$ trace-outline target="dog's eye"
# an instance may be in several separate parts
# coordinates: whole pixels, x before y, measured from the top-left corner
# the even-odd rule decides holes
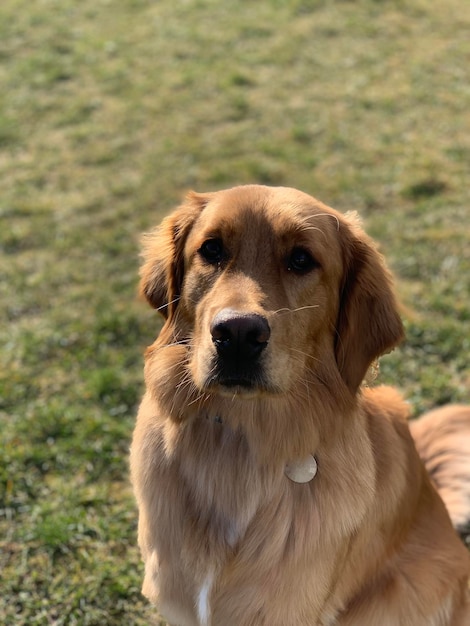
[[[216,239],[208,239],[203,243],[198,251],[201,256],[209,263],[214,264],[218,263],[222,260],[224,251],[221,239],[214,238]]]
[[[303,274],[308,272],[318,265],[314,258],[304,249],[299,247],[295,247],[288,258],[287,265],[287,269],[294,272],[298,274]]]

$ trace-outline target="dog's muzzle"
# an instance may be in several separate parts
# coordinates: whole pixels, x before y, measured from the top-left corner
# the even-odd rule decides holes
[[[218,383],[228,387],[238,386],[251,387],[261,383],[262,376],[260,362],[260,357],[268,344],[271,332],[269,324],[266,318],[256,313],[250,313],[235,311],[231,309],[223,309],[213,319],[210,328],[211,337],[217,353],[215,378]]]

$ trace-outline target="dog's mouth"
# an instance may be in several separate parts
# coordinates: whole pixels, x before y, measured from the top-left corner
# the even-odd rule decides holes
[[[213,367],[212,374],[206,381],[206,386],[209,388],[223,387],[227,389],[234,390],[238,388],[245,390],[250,390],[267,387],[263,377],[260,372],[241,372],[225,371],[228,369],[220,365]]]
[[[252,389],[255,385],[253,381],[248,379],[242,378],[222,378],[222,377],[218,380],[218,384],[224,387],[231,388],[239,387],[246,389]]]
[[[253,395],[268,394],[274,394],[279,392],[265,377],[262,366],[258,366],[238,371],[233,371],[232,368],[227,368],[225,364],[216,361],[211,374],[207,379],[204,386],[208,390],[223,395],[253,397]]]

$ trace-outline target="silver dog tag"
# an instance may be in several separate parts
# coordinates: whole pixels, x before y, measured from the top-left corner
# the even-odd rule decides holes
[[[317,472],[318,467],[316,460],[313,455],[309,455],[304,459],[291,462],[286,465],[285,474],[291,481],[298,483],[306,483],[313,479]]]

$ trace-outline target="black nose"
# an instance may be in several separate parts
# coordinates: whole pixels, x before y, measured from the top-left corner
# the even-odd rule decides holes
[[[270,337],[270,328],[266,318],[258,314],[238,312],[230,309],[223,309],[213,319],[210,330],[213,341],[220,357],[240,361],[252,361],[258,357],[266,346]]]

